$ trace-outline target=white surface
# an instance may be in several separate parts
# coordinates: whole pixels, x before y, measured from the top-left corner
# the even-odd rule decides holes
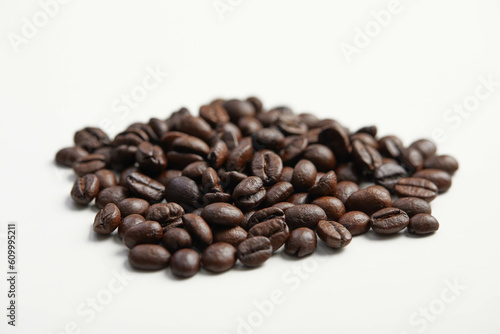
[[[371,11],[387,8],[389,1],[250,1],[222,0],[236,5],[221,21],[210,1],[70,1],[16,53],[9,42],[8,32],[20,34],[24,16],[29,18],[40,10],[37,1],[3,0],[0,5],[0,53],[2,178],[1,233],[4,239],[7,222],[17,222],[19,229],[19,300],[18,327],[6,326],[5,310],[1,315],[0,333],[131,333],[138,332],[191,333],[473,333],[499,333],[500,275],[499,265],[498,168],[500,86],[454,128],[444,118],[446,110],[474,95],[481,76],[500,81],[499,2],[491,0],[463,1],[402,1],[400,13],[348,63],[339,48],[342,42],[353,43],[356,29],[372,21]],[[95,209],[75,210],[69,197],[73,174],[53,164],[55,151],[71,144],[74,131],[87,125],[111,124],[111,136],[134,121],[144,121],[154,116],[163,117],[184,105],[196,112],[199,105],[215,97],[244,97],[257,94],[269,106],[286,103],[298,111],[312,111],[323,117],[333,117],[353,128],[377,123],[380,134],[399,134],[408,144],[419,137],[429,137],[434,129],[443,128],[447,138],[439,147],[439,152],[455,155],[462,164],[450,192],[433,201],[433,212],[442,225],[438,233],[428,238],[411,238],[404,234],[382,241],[370,235],[356,237],[345,250],[333,254],[322,247],[315,257],[296,262],[278,254],[257,270],[235,270],[219,276],[203,273],[185,281],[174,280],[168,270],[150,273],[132,272],[126,263],[127,249],[113,239],[97,240],[91,230]],[[113,106],[123,93],[129,93],[147,76],[147,66],[169,72],[169,76],[136,107],[128,112]],[[113,272],[124,273],[133,279],[90,319],[87,298],[106,297],[109,282],[113,283]],[[281,291],[285,299],[256,327],[239,329],[239,319],[260,321],[255,304]],[[5,245],[3,238],[0,253],[0,309],[6,310]],[[452,294],[447,294],[446,280],[465,286],[451,302]],[[427,321],[418,314],[420,308],[432,307],[440,314]],[[296,267],[310,269],[307,277],[291,272]]]

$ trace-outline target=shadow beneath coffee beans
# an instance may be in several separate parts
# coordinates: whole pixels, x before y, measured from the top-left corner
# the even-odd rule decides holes
[[[73,201],[71,197],[66,197],[65,204],[66,207],[73,211],[82,211],[87,209],[89,207],[86,205],[81,205]]]
[[[343,252],[345,247],[342,248],[336,249],[329,247],[323,242],[323,241],[319,240],[318,241],[317,247],[313,255],[318,256],[330,256],[342,253]],[[350,245],[346,246],[346,247],[350,247],[348,246]]]
[[[146,274],[152,274],[165,269],[155,270],[148,270],[138,269],[132,266],[128,260],[127,257],[124,261],[124,267],[126,271],[135,273]]]
[[[371,230],[367,232],[363,235],[369,240],[377,241],[384,240],[389,240],[397,238],[402,236],[403,233],[400,232],[398,233],[388,235],[378,234]]]
[[[265,263],[259,266],[253,267],[243,265],[241,262],[237,262],[236,265],[230,270],[245,271],[250,271],[258,269],[262,267]]]
[[[161,269],[161,270],[165,270],[165,273],[168,278],[173,280],[176,281],[182,282],[183,281],[187,281],[193,277],[197,276],[196,275],[194,276],[185,278],[176,276],[172,273],[170,266],[166,268],[166,271],[165,269]]]
[[[114,243],[124,246],[122,239],[119,237],[118,233],[114,233],[116,234],[112,234],[112,239]],[[128,252],[128,250],[130,249],[126,248],[127,252]]]
[[[404,233],[405,237],[417,239],[426,238],[434,235],[435,233],[436,232],[425,234],[419,234],[409,233],[406,229]]]
[[[108,235],[104,235],[97,233],[94,232],[93,229],[92,225],[90,225],[89,238],[90,241],[103,241],[108,240],[114,236],[114,234]]]

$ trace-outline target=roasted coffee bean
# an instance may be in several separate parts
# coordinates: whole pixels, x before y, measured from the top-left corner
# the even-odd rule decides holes
[[[407,214],[403,211],[397,208],[389,207],[380,210],[371,215],[371,222],[372,228],[376,233],[383,234],[393,234],[397,233],[407,227],[409,223],[409,218]]]
[[[394,187],[400,179],[409,176],[405,169],[401,166],[397,164],[391,163],[386,163],[388,164],[383,164],[376,168],[374,174],[375,183],[386,188],[387,189],[392,192],[394,191]]]
[[[181,170],[169,169],[161,173],[156,179],[159,182],[165,186],[169,183],[169,181],[178,176],[180,176],[182,175],[182,171]]]
[[[361,211],[370,216],[375,212],[381,209],[389,207],[392,205],[392,201],[390,193],[384,188],[380,186],[372,186],[367,188],[359,190],[355,192],[347,199],[346,204],[346,208],[350,211]]]
[[[204,250],[202,254],[202,263],[205,269],[216,273],[220,273],[228,270],[232,268],[235,264],[237,260],[237,251],[235,247],[230,244],[222,242],[218,242],[211,245]]]
[[[213,235],[211,230],[209,226],[205,220],[201,217],[197,215],[193,214],[186,214],[182,216],[182,220],[184,224],[184,228],[188,231],[195,245],[200,249],[204,249],[213,242]]]
[[[93,231],[99,234],[107,235],[112,233],[119,225],[121,220],[120,210],[116,205],[112,203],[108,203],[105,207],[98,212],[95,218],[93,226]]]
[[[169,168],[177,169],[181,169],[181,170],[190,164],[194,162],[200,161],[204,161],[204,158],[199,155],[191,153],[182,153],[175,151],[169,151],[166,155],[169,166]]]
[[[133,167],[129,167],[122,171],[119,176],[119,180],[118,185],[122,186],[127,187],[127,182],[126,180],[129,175],[136,172],[140,172],[139,168],[135,166],[131,166]]]
[[[366,126],[361,128],[354,133],[366,133],[374,137],[376,137],[378,131],[377,126],[373,125],[371,126]]]
[[[334,153],[335,157],[342,161],[346,160],[351,152],[351,145],[349,137],[347,131],[339,125],[335,124],[331,124],[331,125],[321,131],[319,135],[319,142],[324,145],[328,146]]]
[[[190,211],[196,208],[201,206],[201,193],[196,183],[192,180],[184,176],[180,176],[172,179],[167,185],[168,190],[165,194],[166,200],[170,202],[175,202],[181,205],[186,211]]]
[[[265,128],[258,131],[252,135],[252,144],[255,150],[269,149],[274,151],[278,151],[284,146],[285,138],[282,132],[275,128]]]
[[[234,206],[230,204],[224,203],[214,203],[206,206],[202,211],[201,216],[207,223],[217,225],[234,226],[238,226],[243,220],[244,215],[241,210]]]
[[[403,149],[403,145],[402,141],[398,137],[391,135],[387,136],[385,136],[378,140],[379,148],[379,150],[381,154],[387,157],[395,159],[398,159]]]
[[[291,195],[293,191],[293,187],[291,183],[287,182],[278,182],[267,190],[265,199],[263,205],[266,206],[271,206],[277,203],[286,201]]]
[[[85,149],[86,151],[91,152],[99,148],[110,144],[110,140],[106,133],[99,128],[91,127],[87,127],[83,129],[76,132],[74,136],[74,141],[76,145]]]
[[[319,221],[327,219],[326,214],[323,209],[316,205],[310,204],[304,204],[302,205],[297,205],[286,210],[285,212],[286,222],[290,229],[291,230],[301,227],[307,227],[313,229],[315,229]]]
[[[337,198],[341,200],[344,205],[346,204],[348,198],[354,193],[359,190],[359,188],[357,184],[353,182],[347,181],[342,181],[337,183],[337,186],[335,190],[333,195]]]
[[[117,204],[125,198],[129,197],[130,193],[128,189],[122,186],[113,186],[102,190],[98,194],[96,198],[96,206],[101,209],[105,207],[109,203]]]
[[[369,216],[364,213],[360,211],[350,211],[341,216],[338,222],[342,225],[353,235],[358,235],[367,232],[370,228],[371,221]]]
[[[219,192],[217,193],[208,193],[203,195],[203,203],[207,204],[218,203],[220,202],[225,203],[232,203],[232,195],[228,194],[228,193]]]
[[[209,167],[204,171],[201,182],[202,186],[202,189],[204,193],[214,193],[223,192],[222,187],[220,184],[220,180],[216,172],[213,168]]]
[[[354,162],[358,168],[368,174],[372,174],[376,168],[382,165],[382,157],[378,151],[373,147],[358,139],[357,139],[352,142],[352,153]]]
[[[325,196],[317,198],[310,203],[318,206],[323,209],[327,217],[327,220],[337,221],[345,212],[345,207],[341,200],[335,197],[329,196]]]
[[[291,182],[296,192],[297,191],[307,191],[314,185],[316,178],[317,170],[313,163],[307,160],[300,160],[295,166],[293,171],[292,178]]]
[[[217,169],[223,166],[227,158],[228,152],[228,148],[225,142],[221,140],[216,140],[212,145],[208,154],[207,160],[214,169]]]
[[[420,170],[424,164],[424,160],[420,152],[417,150],[413,148],[406,148],[401,151],[401,155],[399,156],[399,160],[400,162],[410,174],[412,174],[416,171]]]
[[[256,112],[254,106],[250,102],[234,99],[233,99],[224,103],[223,107],[227,112],[229,114],[230,118],[233,123],[237,123],[240,118],[247,116],[255,116]]]
[[[326,245],[332,248],[341,248],[346,246],[352,241],[352,236],[350,232],[342,225],[334,221],[321,220],[317,226],[317,231],[318,235],[322,241],[326,243]]]
[[[261,236],[258,236],[247,239],[238,245],[237,254],[239,259],[243,264],[247,266],[254,267],[258,266],[262,264],[270,258],[272,254],[272,248],[271,241],[267,237]]]
[[[334,169],[336,164],[336,160],[333,153],[327,146],[319,144],[308,145],[303,154],[303,158],[312,162],[315,166],[318,171],[323,172],[328,172]]]
[[[95,174],[86,174],[85,176],[77,178],[75,182],[71,191],[71,196],[74,201],[79,204],[84,205],[88,204],[96,197],[99,192],[100,182]]]
[[[251,167],[253,175],[254,175],[262,179],[262,180],[266,186],[272,185],[276,183],[280,177],[283,169],[283,164],[280,156],[272,151],[268,150],[262,150],[255,153],[253,157]]]
[[[169,203],[160,203],[154,204],[148,207],[144,215],[147,220],[157,221],[163,226],[168,225],[176,220],[181,218],[185,212],[179,204],[172,202]]]
[[[150,140],[148,136],[145,132],[138,128],[130,128],[125,131],[118,134],[113,140],[112,145],[115,147],[122,145],[131,146],[138,146],[142,142]]]
[[[295,204],[288,202],[281,202],[274,204],[272,207],[278,208],[284,211],[288,210],[287,209],[295,206]]]
[[[235,205],[239,208],[244,211],[248,211],[260,205],[264,200],[266,196],[266,191],[263,185],[262,179],[256,176],[251,176],[242,181],[234,188],[233,195],[235,199]]]
[[[218,132],[221,136],[221,140],[225,142],[229,150],[233,150],[236,146],[237,147],[242,137],[241,131],[239,129],[235,124],[230,123],[226,123],[221,126],[218,126]]]
[[[286,136],[299,135],[304,135],[308,131],[308,127],[298,116],[291,114],[286,114],[288,115],[283,115],[279,118],[275,124],[281,132],[283,132]]]
[[[302,193],[296,193],[290,196],[287,200],[287,202],[289,202],[295,205],[299,205],[306,204],[310,202],[310,198],[309,193],[304,193],[306,192]]]
[[[417,214],[424,213],[431,214],[431,208],[430,204],[426,201],[422,199],[414,197],[405,197],[398,199],[394,202],[392,206],[401,210],[405,211],[410,218]]]
[[[247,223],[246,226],[250,229],[254,226],[262,222],[269,220],[273,220],[278,219],[284,221],[285,221],[285,215],[284,211],[278,208],[274,207],[268,207],[255,212],[250,218]]]
[[[302,113],[298,115],[299,119],[309,127],[307,128],[314,128],[318,122],[319,121],[318,117],[311,113]]]
[[[123,241],[126,247],[130,248],[130,249],[140,244],[156,244],[162,239],[163,235],[163,230],[161,226],[158,222],[150,221],[145,221],[145,222],[132,226],[128,229],[126,231],[123,237]]]
[[[309,193],[313,196],[330,196],[334,194],[337,184],[337,179],[336,175],[334,171],[329,171],[321,177],[315,185],[310,189]]]
[[[209,166],[208,162],[202,161],[197,161],[199,162],[195,162],[191,163],[185,167],[182,171],[182,175],[187,177],[191,179],[196,182],[200,182],[202,178],[203,174]]]
[[[338,182],[347,181],[353,182],[358,184],[362,182],[363,178],[363,176],[357,169],[352,162],[346,162],[348,163],[340,164],[335,170],[337,177]]]
[[[279,110],[276,108],[272,109],[267,112],[262,112],[257,114],[256,116],[266,128],[267,127],[273,126],[284,113],[283,110]]]
[[[114,148],[110,146],[107,146],[96,149],[93,153],[95,154],[99,154],[104,156],[105,157],[106,167],[108,168],[112,167],[112,157]]]
[[[69,167],[72,167],[73,165],[77,160],[86,156],[89,154],[86,150],[81,147],[77,146],[73,146],[75,147],[70,147],[64,148],[60,150],[56,153],[55,160],[58,164]]]
[[[269,220],[266,220],[251,227],[248,232],[248,237],[264,236],[268,238],[271,242],[272,248],[274,252],[284,245],[289,235],[289,230],[283,219],[273,219]]]
[[[283,148],[279,152],[281,159],[285,162],[291,162],[296,160],[306,149],[308,144],[308,139],[304,136],[289,136],[284,140],[284,144]]]
[[[119,207],[121,213],[121,217],[123,218],[129,215],[134,214],[144,215],[150,206],[149,203],[145,200],[137,198],[126,198],[118,203],[118,209]]]
[[[159,139],[157,135],[149,124],[142,123],[140,122],[136,122],[138,123],[134,123],[127,128],[127,130],[132,130],[137,129],[143,131],[147,136],[149,141],[153,142],[154,143],[158,142],[160,138]]]
[[[291,183],[294,169],[291,167],[284,167],[281,175],[278,181],[281,182],[286,182]]]
[[[173,254],[170,260],[170,265],[172,273],[176,276],[183,278],[188,278],[193,276],[199,271],[200,267],[200,257],[199,253],[192,249],[185,248],[179,250]]]
[[[249,221],[255,212],[254,210],[250,210],[252,211],[245,212],[243,218],[243,219],[239,226],[240,226],[246,230],[250,229],[249,228]]]
[[[136,172],[129,175],[126,180],[128,187],[131,191],[133,193],[139,197],[144,199],[151,203],[158,203],[162,201],[164,195],[165,187],[160,183],[141,173]]]
[[[86,174],[94,173],[97,171],[106,167],[105,157],[103,155],[95,154],[90,154],[85,156],[78,159],[73,165],[73,169],[78,176],[83,176]]]
[[[170,117],[166,120],[169,128],[172,131],[178,131],[180,126],[180,123],[183,118],[191,116],[191,114],[187,108],[183,107],[177,111],[172,113]]]
[[[181,132],[175,131],[169,131],[163,135],[160,141],[160,145],[165,152],[171,151],[173,143],[177,138],[187,136],[186,134]]]
[[[426,179],[422,178],[412,177],[407,178],[403,178],[399,180],[394,189],[396,194],[401,197],[415,197],[423,199],[429,202],[433,200],[437,196],[438,192],[438,187],[432,182]]]
[[[439,194],[445,192],[450,188],[452,184],[452,180],[450,174],[449,174],[443,170],[439,169],[423,169],[413,174],[413,177],[423,178],[429,180],[437,186]]]
[[[202,140],[194,136],[187,135],[183,135],[176,138],[172,141],[171,149],[177,152],[182,153],[191,153],[199,155],[203,157],[206,157],[210,151],[210,147]]]
[[[258,113],[262,112],[263,108],[263,104],[261,100],[259,98],[255,97],[251,96],[253,97],[248,97],[246,100],[246,102],[248,102],[252,104],[256,112],[257,113]]]
[[[164,134],[168,132],[169,129],[168,124],[166,121],[158,119],[159,118],[151,118],[148,124],[154,133],[155,136],[148,135],[152,141],[156,142],[154,143],[159,143]]]
[[[188,116],[181,119],[179,127],[179,131],[184,133],[201,139],[204,141],[208,141],[213,134],[213,130],[211,127],[203,118],[199,117]]]
[[[247,178],[247,175],[239,172],[234,171],[230,171],[224,173],[221,178],[221,184],[226,192],[231,193],[238,184]]]
[[[99,181],[99,186],[100,190],[117,185],[117,183],[115,175],[112,171],[106,169],[103,169],[99,170],[94,173],[97,178]]]
[[[213,229],[213,239],[214,243],[218,242],[222,242],[230,244],[235,247],[237,247],[243,241],[247,239],[247,232],[243,228],[239,226],[233,227],[225,228],[227,227],[221,227]]]
[[[259,120],[252,116],[246,116],[241,118],[240,118],[238,122],[238,126],[242,132],[243,136],[249,136],[263,128],[262,124]]]
[[[408,232],[416,234],[427,234],[435,232],[439,229],[439,223],[436,218],[429,214],[421,213],[417,214],[410,219],[408,226]]]
[[[118,234],[120,238],[123,238],[123,236],[128,229],[133,226],[143,222],[147,220],[143,216],[136,214],[132,214],[122,218],[122,220],[118,228]]]
[[[227,171],[235,171],[242,172],[245,170],[247,163],[251,158],[253,154],[253,149],[250,138],[246,138],[242,139],[238,146],[231,151],[228,156],[226,167]]]
[[[426,159],[435,155],[437,151],[437,148],[435,144],[431,141],[427,139],[421,139],[412,143],[409,147],[418,150],[421,154],[424,159]]]
[[[304,137],[307,138],[308,144],[312,145],[313,144],[318,144],[319,142],[319,135],[323,129],[321,127],[317,127],[309,130]]]
[[[200,107],[199,112],[200,117],[204,119],[207,123],[214,127],[219,123],[226,123],[230,120],[229,116],[227,112],[221,105],[217,104],[211,104],[209,105],[204,105]]]
[[[129,167],[134,165],[136,161],[137,146],[129,145],[120,145],[113,148],[112,154],[112,162],[111,164],[113,168],[118,171],[122,171]]]
[[[154,145],[148,142],[143,142],[138,145],[136,155],[136,160],[138,163],[141,170],[145,173],[151,175],[156,175],[162,172],[166,168],[167,164],[166,156],[160,146]]]
[[[291,232],[288,240],[285,245],[285,252],[291,255],[295,255],[300,258],[308,255],[313,253],[316,248],[317,244],[317,240],[316,233],[312,230],[306,227],[302,227],[296,229]]]
[[[185,230],[180,228],[174,227],[164,232],[163,239],[162,237],[162,242],[165,247],[169,252],[174,253],[179,249],[188,248],[192,248],[192,239],[189,233]]]
[[[129,251],[128,258],[129,261],[132,266],[138,269],[149,270],[158,270],[164,268],[168,265],[171,255],[166,249],[161,246],[157,245],[141,244],[136,246]]]
[[[357,133],[350,135],[350,140],[352,144],[355,140],[360,140],[364,145],[369,146],[375,149],[376,150],[378,150],[379,146],[377,140],[372,136],[366,133]]]

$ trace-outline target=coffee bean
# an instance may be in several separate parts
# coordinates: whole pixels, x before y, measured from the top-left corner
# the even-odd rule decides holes
[[[227,112],[229,114],[230,118],[233,123],[237,123],[240,118],[247,116],[255,116],[255,110],[254,106],[250,102],[238,100],[237,99],[233,99],[224,103],[223,107]]]
[[[313,253],[316,248],[317,244],[317,240],[316,233],[312,230],[306,227],[302,227],[296,229],[291,232],[289,238],[285,244],[285,252],[291,255],[295,255],[300,258],[308,255]]]
[[[243,241],[247,239],[247,232],[243,228],[239,226],[233,227],[225,228],[227,227],[221,227],[213,229],[213,242],[222,242],[230,244],[235,247],[237,247]]]
[[[170,260],[170,265],[173,275],[183,278],[188,278],[193,276],[199,271],[200,267],[200,257],[199,253],[192,249],[185,248],[177,251],[173,254]]]
[[[296,193],[290,196],[286,201],[296,205],[308,204],[310,202],[310,198],[309,193],[303,192],[305,193]]]
[[[394,189],[396,194],[401,197],[415,197],[423,199],[429,202],[433,200],[437,196],[438,192],[438,187],[432,182],[426,179],[422,178],[412,177],[407,178],[403,178],[399,180]]]
[[[227,193],[217,192],[219,193],[208,193],[203,196],[203,203],[207,204],[218,203],[232,203],[232,195],[231,195]]]
[[[304,135],[308,131],[308,127],[300,118],[295,115],[291,114],[286,114],[288,115],[283,115],[277,120],[276,125],[282,133],[283,132],[286,136],[299,135]]]
[[[281,149],[284,145],[285,138],[282,132],[275,128],[265,128],[258,131],[252,135],[252,144],[255,150],[269,149],[270,150],[277,151]]]
[[[181,120],[187,117],[191,116],[191,114],[187,108],[183,107],[177,111],[172,113],[170,117],[166,120],[169,128],[172,131],[176,131],[179,129]]]
[[[208,162],[202,161],[197,161],[199,162],[195,162],[191,163],[185,167],[182,171],[182,176],[185,176],[196,182],[200,182],[202,178],[203,174],[209,166]]]
[[[201,161],[205,160],[204,159],[204,158],[197,154],[189,153],[182,153],[175,151],[169,151],[166,155],[168,162],[170,168],[178,169],[182,169],[194,162]]]
[[[237,251],[235,247],[230,244],[222,242],[218,242],[211,245],[204,250],[202,254],[202,263],[205,269],[216,273],[220,273],[228,270],[232,268],[235,264],[237,260]]]
[[[213,133],[213,130],[207,122],[203,118],[199,117],[188,116],[181,119],[179,126],[179,131],[184,133],[198,138],[205,141],[209,140]]]
[[[335,197],[331,196],[324,196],[316,199],[310,203],[318,206],[323,209],[327,216],[327,220],[331,220],[336,221],[345,213],[345,207],[341,200]]]
[[[106,168],[108,168],[112,167],[112,162],[113,164],[112,157],[114,148],[110,146],[106,146],[97,149],[92,153],[97,154],[99,154],[105,156]]]
[[[238,226],[243,220],[243,214],[241,210],[234,206],[230,204],[224,203],[214,203],[206,206],[202,211],[201,216],[207,223],[217,225],[234,226]]]
[[[201,185],[202,183],[202,189],[204,193],[214,193],[223,192],[221,184],[220,186],[220,181],[219,177],[214,169],[210,167],[208,167],[204,172],[202,176]]]
[[[307,191],[314,185],[316,178],[317,170],[313,163],[307,160],[300,160],[295,166],[294,168],[291,182],[296,192],[297,191]]]
[[[379,149],[380,153],[386,157],[396,159],[400,156],[403,149],[403,145],[402,141],[398,137],[390,135],[388,136],[383,137],[378,141],[379,147]]]
[[[459,165],[456,159],[448,155],[441,155],[439,156],[433,156],[426,159],[424,163],[424,168],[431,169],[439,169],[443,170],[449,174],[452,175],[458,170],[459,166]]]
[[[156,244],[162,239],[163,235],[163,230],[161,226],[158,222],[150,221],[145,221],[145,222],[132,226],[128,229],[126,231],[123,237],[123,241],[126,247],[130,248],[130,249],[140,244]]]
[[[126,180],[129,175],[136,172],[140,172],[139,168],[135,166],[132,166],[125,169],[121,172],[119,176],[119,180],[118,185],[125,187],[127,187],[127,182]]]
[[[435,232],[439,229],[439,223],[436,218],[435,218],[429,214],[423,213],[419,213],[421,214],[417,214],[410,219],[408,226],[408,232],[416,234],[427,234]]]
[[[275,204],[271,207],[278,208],[284,211],[287,210],[287,209],[295,206],[295,204],[288,202],[280,202]]]
[[[328,172],[334,169],[336,164],[336,160],[333,153],[327,146],[319,144],[308,145],[303,154],[303,158],[312,162],[315,166],[318,171],[324,172]]]
[[[286,166],[288,167],[284,167],[281,175],[278,181],[281,182],[286,182],[291,183],[294,169],[290,167]]]
[[[378,131],[377,130],[377,126],[371,125],[373,126],[366,126],[361,128],[354,133],[360,134],[358,133],[365,133],[371,135],[372,137],[376,137]]]
[[[187,135],[183,135],[178,137],[174,139],[171,146],[171,150],[181,153],[190,153],[199,155],[205,158],[209,154],[210,148],[204,141],[194,136]]]
[[[132,266],[138,269],[149,270],[158,270],[164,268],[168,265],[171,255],[166,249],[161,246],[157,245],[141,244],[134,247],[129,251],[128,258],[129,261]]]
[[[317,226],[317,231],[318,235],[322,241],[326,243],[326,245],[332,248],[341,248],[346,246],[352,241],[352,236],[350,232],[342,225],[334,221],[321,220]]]
[[[166,168],[167,164],[166,156],[160,146],[154,145],[148,142],[142,142],[137,146],[136,159],[138,163],[141,170],[145,173],[149,175],[157,175],[163,171]]]
[[[275,153],[269,150],[262,150],[255,153],[253,157],[251,167],[253,175],[261,178],[265,185],[269,186],[276,183],[280,177],[283,169],[283,164],[281,158]]]
[[[358,139],[356,139],[351,143],[352,147],[352,153],[354,161],[357,167],[361,170],[368,174],[372,174],[376,168],[382,165],[382,157],[378,151],[373,147],[369,145]]]
[[[216,140],[213,144],[209,151],[207,159],[210,164],[213,168],[217,169],[223,166],[226,161],[228,153],[228,148],[225,142],[221,140]]]
[[[360,211],[350,211],[341,216],[338,222],[342,225],[353,235],[358,235],[367,232],[370,228],[371,224],[370,217],[364,213]]]
[[[213,235],[211,230],[209,226],[205,220],[201,217],[197,215],[193,214],[186,214],[182,216],[182,220],[185,228],[189,233],[194,243],[198,248],[203,249],[205,248],[213,242]]]
[[[261,100],[259,98],[251,96],[253,97],[247,97],[246,101],[252,104],[256,112],[258,113],[262,112],[263,108],[263,104]]]
[[[414,197],[405,197],[398,199],[394,202],[392,206],[401,210],[405,211],[410,218],[417,214],[421,213],[425,213],[430,214],[431,212],[431,208],[430,204],[426,201],[422,199]]]
[[[129,197],[130,193],[128,189],[122,186],[113,186],[102,190],[98,194],[96,198],[96,206],[101,209],[105,207],[109,203],[117,204],[125,198]]]
[[[255,176],[251,176],[240,182],[235,188],[233,192],[233,196],[235,199],[235,205],[239,208],[244,211],[248,211],[260,205],[264,200],[266,196],[266,191],[263,185],[263,182],[261,178]]]
[[[371,215],[371,222],[372,228],[376,233],[383,234],[393,234],[397,233],[407,227],[409,223],[409,218],[407,214],[403,211],[397,208],[389,207],[380,210]]]
[[[145,200],[137,198],[126,198],[119,202],[117,206],[119,207],[121,213],[121,217],[123,218],[129,215],[134,214],[144,215],[150,206],[148,202]]]
[[[112,203],[108,203],[105,207],[98,212],[94,220],[93,229],[95,233],[106,235],[110,234],[119,226],[121,219],[120,211],[116,205]]]
[[[268,238],[271,242],[272,248],[274,252],[284,245],[289,235],[289,230],[283,219],[270,219],[257,224],[250,228],[248,232],[248,238],[259,236],[264,236]]]
[[[75,147],[70,147],[64,148],[58,151],[55,157],[55,160],[58,164],[69,167],[72,167],[73,165],[77,160],[86,156],[89,154],[86,150],[81,147],[77,146],[73,146]]]
[[[428,180],[434,183],[437,186],[439,194],[445,192],[450,188],[452,184],[452,180],[450,174],[449,174],[443,170],[439,169],[423,169],[413,174],[413,177],[423,178]]]
[[[386,188],[387,189],[392,192],[394,191],[394,187],[400,179],[409,176],[405,169],[401,166],[397,164],[391,163],[386,163],[388,164],[383,164],[376,168],[374,174],[375,183]]]
[[[258,266],[262,264],[270,258],[272,254],[272,248],[271,241],[267,237],[261,236],[257,236],[247,239],[238,245],[237,252],[238,258],[243,264],[247,266],[254,267]]]
[[[201,193],[196,183],[192,180],[184,176],[180,176],[172,179],[167,185],[165,195],[166,200],[170,202],[175,202],[181,205],[186,211],[190,211],[196,208],[201,206]]]
[[[355,192],[359,190],[359,188],[357,184],[353,182],[347,181],[342,181],[337,183],[337,186],[335,190],[333,195],[339,199],[344,203],[344,206],[346,203],[348,198]]]
[[[402,166],[404,166],[408,173],[412,174],[416,171],[420,170],[424,164],[424,160],[420,152],[417,150],[413,148],[402,149],[400,157],[398,159],[400,162]]]
[[[289,198],[293,191],[293,187],[291,183],[287,182],[278,182],[267,190],[266,195],[263,205],[266,206],[271,206],[277,203],[286,201],[287,198]]]
[[[243,136],[249,136],[263,128],[262,124],[259,120],[252,116],[247,116],[240,118],[238,121],[238,126],[242,132]]]
[[[308,143],[307,137],[301,136],[290,136],[285,139],[283,148],[279,152],[281,159],[285,162],[290,162],[294,161],[306,150]]]
[[[310,189],[309,193],[313,196],[330,196],[334,194],[337,184],[337,179],[336,175],[334,171],[329,171],[321,177],[317,183]]]
[[[153,142],[158,143],[159,143],[164,134],[168,132],[169,129],[168,124],[166,121],[158,119],[159,118],[151,118],[148,124],[154,133],[155,136],[149,135],[149,132],[148,135]]]
[[[158,203],[162,201],[164,194],[165,188],[162,184],[157,181],[141,173],[136,172],[129,175],[126,180],[128,188],[137,196],[146,200],[151,203]]]
[[[85,156],[78,159],[73,165],[73,169],[78,176],[83,176],[86,174],[94,173],[97,171],[106,167],[105,158],[103,155],[95,154],[90,154]]]
[[[358,184],[362,182],[363,178],[363,176],[354,165],[352,162],[346,162],[348,163],[340,164],[335,170],[337,177],[338,182],[347,181],[353,182]]]
[[[156,179],[159,182],[165,186],[169,183],[169,181],[178,176],[180,176],[182,175],[182,171],[173,169],[168,169],[161,173]]]
[[[269,207],[260,210],[253,213],[248,222],[246,225],[248,229],[250,229],[254,226],[265,221],[278,219],[284,221],[285,221],[285,215],[284,211],[279,208],[275,207]]]
[[[338,124],[332,124],[320,132],[319,137],[319,142],[324,145],[328,146],[333,152],[336,158],[342,161],[346,160],[351,152],[351,145],[349,137],[347,131]]]
[[[286,222],[290,229],[291,230],[301,227],[307,227],[313,229],[315,229],[319,221],[327,219],[326,213],[319,206],[311,204],[305,204],[301,205],[297,205],[286,210],[285,212]]]
[[[346,208],[350,211],[361,211],[368,215],[372,215],[375,212],[381,209],[389,207],[392,205],[392,200],[389,192],[384,188],[380,186],[372,186],[365,189],[362,189],[355,192],[347,199],[346,204]]]
[[[222,175],[221,180],[221,186],[222,184],[224,190],[229,193],[232,193],[235,187],[241,182],[247,178],[247,175],[239,172],[233,171],[229,171],[231,172],[226,172]]]
[[[127,230],[131,227],[135,225],[137,225],[147,220],[143,216],[136,214],[132,214],[123,218],[118,227],[118,234],[120,238],[123,238],[123,236]]]
[[[200,116],[209,124],[213,127],[220,123],[226,123],[230,120],[229,116],[227,112],[221,105],[217,104],[212,104],[208,105],[204,105],[200,107],[199,112]]]
[[[192,239],[189,233],[185,230],[181,228],[174,227],[165,232],[162,239],[162,243],[169,252],[174,253],[179,249],[188,248],[192,248]]]
[[[101,129],[93,127],[87,127],[83,129],[76,132],[74,136],[74,141],[76,145],[81,147],[88,151],[88,152],[92,152],[97,149],[103,146],[111,144],[109,138]]]
[[[97,195],[99,191],[100,184],[98,179],[95,174],[86,174],[85,176],[77,178],[75,182],[71,191],[71,196],[73,200],[77,203],[82,205],[86,205],[90,203]]]
[[[97,178],[99,181],[99,186],[100,190],[117,185],[115,174],[111,171],[106,169],[102,169],[100,170],[99,170],[94,173]]]
[[[352,145],[355,140],[358,140],[362,142],[364,146],[369,146],[375,149],[376,150],[378,150],[379,146],[377,141],[372,135],[365,133],[357,133],[350,135],[350,140]]]
[[[431,141],[427,139],[421,139],[412,143],[409,147],[418,150],[421,154],[424,159],[426,159],[435,155],[437,150],[436,145]]]
[[[230,152],[228,156],[226,167],[228,171],[233,171],[242,172],[245,170],[247,163],[251,158],[253,153],[253,149],[250,138],[246,137],[239,144],[239,145]]]
[[[121,145],[132,146],[137,146],[141,143],[149,140],[149,136],[145,132],[138,128],[130,128],[125,131],[117,134],[112,143],[112,146],[116,147]]]

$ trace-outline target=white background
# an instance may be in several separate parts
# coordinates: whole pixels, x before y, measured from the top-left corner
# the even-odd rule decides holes
[[[0,281],[0,333],[122,333],[147,332],[182,333],[473,333],[500,333],[500,296],[498,191],[500,83],[500,1],[488,0],[461,1],[401,0],[397,14],[348,60],[340,49],[343,42],[353,45],[357,29],[375,28],[371,12],[387,8],[389,1],[219,1],[233,7],[220,18],[211,0],[69,1],[16,51],[9,39],[15,34],[22,36],[22,26],[42,9],[36,0],[1,0],[0,7],[1,218]],[[441,129],[445,137],[438,151],[456,156],[461,164],[451,190],[431,203],[441,226],[439,232],[427,238],[411,238],[404,233],[384,241],[371,234],[356,237],[347,248],[336,253],[320,247],[316,256],[296,261],[278,253],[258,270],[237,269],[219,276],[201,272],[190,280],[174,280],[169,270],[147,273],[133,271],[126,263],[127,249],[114,239],[98,240],[90,230],[96,210],[74,208],[69,197],[74,175],[52,163],[56,150],[72,144],[73,132],[87,125],[110,126],[110,136],[134,121],[145,121],[154,116],[163,118],[183,105],[196,113],[198,106],[218,96],[244,98],[252,93],[262,98],[267,107],[285,103],[299,112],[310,111],[322,117],[333,117],[353,129],[376,123],[380,134],[399,134],[407,144]],[[6,326],[6,261],[5,234],[8,221],[18,223],[19,310],[17,328]],[[133,109],[117,112],[115,102],[141,84],[149,66],[170,74]],[[473,101],[480,77],[498,82],[489,95],[462,117],[446,112],[456,104]],[[115,283],[113,273],[123,273],[132,280],[92,317],[87,299],[109,297],[108,284]],[[283,301],[264,314],[255,305],[281,292]],[[446,282],[462,286],[456,294],[449,292]],[[428,321],[419,313],[428,310]]]

